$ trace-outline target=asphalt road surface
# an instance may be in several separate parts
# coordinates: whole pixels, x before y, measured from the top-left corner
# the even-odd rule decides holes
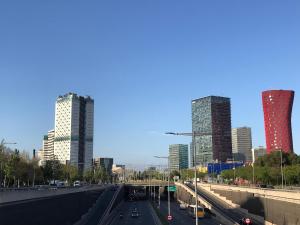
[[[134,202],[124,202],[120,208],[117,210],[123,213],[123,218],[121,219],[120,220],[119,213],[117,215],[110,224],[113,225],[159,225],[157,224],[156,223],[156,215],[154,211],[151,207],[152,207],[149,202],[150,201],[138,201]],[[131,218],[131,213],[134,208],[136,208],[140,215],[136,218]]]
[[[187,210],[181,210],[178,203],[173,201],[170,206],[171,206],[171,215],[173,216],[173,220],[170,223],[170,225],[194,225],[196,220],[189,215]],[[213,218],[203,218],[199,219],[199,224],[204,225],[220,225],[220,224],[217,220],[212,217]],[[168,211],[168,206],[167,201],[161,201],[161,205],[160,209],[162,213],[165,217],[167,217]]]

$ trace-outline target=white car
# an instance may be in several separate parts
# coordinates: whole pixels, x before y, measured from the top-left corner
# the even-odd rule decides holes
[[[180,207],[181,210],[183,210],[187,209],[187,205],[183,203],[181,203],[179,207]]]
[[[80,181],[76,180],[78,181],[74,181],[73,186],[76,187],[80,187],[81,186]]]

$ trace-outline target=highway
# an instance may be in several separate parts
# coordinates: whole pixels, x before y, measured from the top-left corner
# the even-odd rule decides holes
[[[150,201],[137,201],[135,202],[124,202],[120,208],[119,207],[119,212],[122,212],[124,216],[123,217],[121,220],[118,213],[117,215],[110,224],[111,225],[160,225],[160,223],[157,223],[157,217],[149,202]],[[131,215],[133,208],[137,208],[138,211],[141,215],[137,218],[132,218]]]
[[[170,223],[170,225],[194,225],[196,220],[189,215],[187,210],[181,210],[178,203],[172,201],[170,207],[171,205],[171,215],[173,216],[173,220]],[[220,225],[220,224],[216,219],[212,218],[201,218],[203,219],[199,219],[199,224],[204,225]],[[168,206],[167,201],[161,201],[161,205],[160,209],[162,213],[165,217],[167,217],[168,211]]]
[[[198,195],[204,199],[212,205],[212,207],[218,211],[225,217],[232,221],[232,222],[239,223],[240,219],[241,219],[246,216],[247,216],[240,212],[235,209],[230,208],[228,204],[225,202],[212,195],[205,191],[199,190],[198,188]],[[186,185],[193,190],[194,190],[194,186],[190,184],[189,185]],[[254,224],[252,225],[260,225],[259,223],[254,221]]]

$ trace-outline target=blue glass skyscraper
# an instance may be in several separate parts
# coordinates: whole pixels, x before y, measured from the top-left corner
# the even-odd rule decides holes
[[[210,96],[193,100],[192,101],[192,131],[200,133],[206,133],[206,135],[200,136],[196,136],[194,140],[196,151],[196,165],[201,165],[206,164],[213,161],[219,161],[224,162],[228,159],[232,159],[232,151],[231,128],[231,108],[230,99],[228,98],[216,96]],[[190,166],[194,166],[194,164]]]

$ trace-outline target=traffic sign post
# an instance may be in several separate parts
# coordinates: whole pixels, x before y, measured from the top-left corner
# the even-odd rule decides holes
[[[168,221],[171,221],[172,220],[172,216],[170,215],[168,215],[167,218]]]
[[[168,189],[168,191],[172,192],[176,192],[177,188],[176,190],[176,186],[169,186]]]

